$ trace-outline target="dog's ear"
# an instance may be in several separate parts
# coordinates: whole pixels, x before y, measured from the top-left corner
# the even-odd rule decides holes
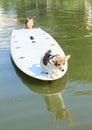
[[[53,64],[55,63],[54,59],[50,59],[49,61],[52,65]]]
[[[66,55],[65,58],[65,60],[69,60],[71,56],[72,55]]]

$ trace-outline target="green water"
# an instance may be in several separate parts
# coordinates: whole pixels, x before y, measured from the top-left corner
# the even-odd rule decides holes
[[[92,0],[12,0],[0,0],[0,130],[52,130],[60,129],[65,130],[92,130],[92,102],[91,104],[92,98]],[[63,49],[66,54],[71,54],[71,57],[69,61],[69,65],[67,73],[62,79],[57,80],[53,82],[46,82],[38,80],[31,78],[24,74],[18,69],[16,67],[11,60],[9,44],[10,46],[10,35],[13,28],[19,29],[25,27],[24,22],[28,16],[34,17],[35,21],[35,27],[40,27],[46,31],[54,37],[58,42]]]

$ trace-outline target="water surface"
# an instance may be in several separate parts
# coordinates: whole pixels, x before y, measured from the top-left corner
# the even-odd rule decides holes
[[[32,129],[39,130],[53,130],[57,129],[70,130],[92,130],[92,105],[91,101],[92,97],[92,45],[92,0],[12,0],[0,0],[0,130],[28,130]],[[58,42],[63,49],[66,54],[71,54],[71,58],[69,61],[69,65],[67,73],[62,79],[57,80],[53,82],[46,82],[34,79],[29,77],[21,72],[14,64],[11,59],[10,52],[10,36],[12,28],[18,29],[26,27],[24,26],[25,19],[29,16],[35,17],[35,27],[40,27],[46,31],[54,37]]]

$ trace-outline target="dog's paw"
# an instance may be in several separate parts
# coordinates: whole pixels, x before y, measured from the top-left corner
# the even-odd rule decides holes
[[[48,74],[48,72],[46,72],[42,71],[41,74]]]
[[[52,75],[48,74],[48,78],[51,78],[53,79],[57,76],[50,74]]]
[[[45,74],[48,74],[48,72],[45,72]]]

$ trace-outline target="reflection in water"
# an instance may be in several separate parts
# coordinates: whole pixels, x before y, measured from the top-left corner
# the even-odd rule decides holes
[[[86,13],[85,11],[86,15],[86,29],[89,30],[92,28],[92,7],[90,2],[87,1],[89,0],[86,0],[85,3],[85,9]]]
[[[71,116],[69,111],[65,109],[64,101],[62,96],[61,93],[62,92],[59,92],[57,93],[44,95],[44,98],[47,105],[48,111],[53,112],[54,112],[54,121],[64,120],[69,119],[71,122]]]
[[[85,91],[77,91],[72,95],[76,96],[85,95],[92,96],[92,90],[85,90],[87,91],[83,90]]]
[[[62,98],[62,91],[64,90],[60,91],[59,91],[55,93],[48,94],[44,94],[44,100],[47,106],[47,108],[49,112],[53,112],[54,114],[54,121],[67,120],[71,121],[70,122],[70,125],[74,125],[74,121],[71,115],[70,111],[69,111],[65,108],[63,96]],[[60,86],[62,87],[61,83]],[[55,88],[57,89],[56,85]]]
[[[71,121],[70,122],[70,125],[73,125],[74,123],[73,119],[70,112],[65,108],[64,101],[62,95],[64,89],[66,84],[66,75],[61,79],[60,79],[53,81],[43,81],[32,78],[24,74],[18,69],[15,66],[15,69],[18,75],[22,80],[23,82],[28,88],[34,92],[38,93],[44,96],[43,97],[43,98],[47,106],[47,110],[54,113],[54,121],[67,120]]]
[[[60,4],[59,5],[59,0],[47,0],[47,9],[54,7],[52,8],[58,8]]]

